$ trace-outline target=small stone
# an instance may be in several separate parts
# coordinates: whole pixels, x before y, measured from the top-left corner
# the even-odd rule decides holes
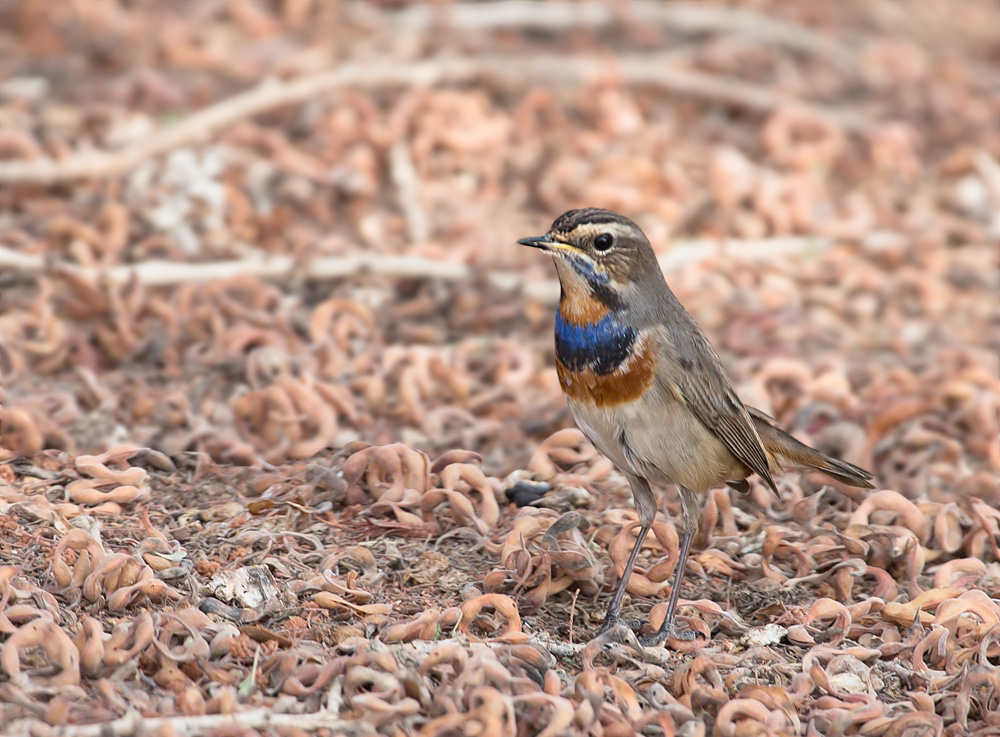
[[[774,623],[770,623],[761,628],[754,629],[746,633],[741,640],[749,647],[765,647],[779,643],[786,636],[788,629]]]

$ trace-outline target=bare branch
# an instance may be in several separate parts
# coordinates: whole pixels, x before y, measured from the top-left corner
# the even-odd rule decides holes
[[[669,28],[684,33],[729,33],[823,58],[845,69],[852,69],[856,64],[856,54],[846,45],[803,25],[774,19],[750,10],[685,2],[664,3],[660,0],[634,0],[617,8],[606,2],[569,3],[565,2],[540,3],[523,0],[508,0],[490,3],[413,4],[398,12],[381,12],[367,5],[353,3],[346,8],[352,17],[406,30],[427,30],[439,25],[463,31],[485,31],[513,28],[561,31],[571,28],[602,28],[626,21]]]
[[[307,281],[325,281],[366,273],[395,277],[432,278],[448,281],[454,281],[469,278],[469,269],[465,265],[409,256],[351,256],[320,258],[307,263],[286,256],[258,255],[238,260],[196,263],[155,260],[106,268],[83,268],[64,263],[54,264],[39,256],[26,256],[12,249],[0,245],[0,269],[7,268],[30,274],[69,272],[97,281],[122,283],[134,278],[147,286],[165,286],[186,283],[196,283],[229,278],[240,275],[253,275],[266,279],[280,279],[300,272]]]
[[[406,219],[411,243],[426,243],[430,237],[430,227],[426,213],[419,200],[420,181],[411,157],[407,140],[401,140],[394,143],[389,152],[390,173],[396,188],[399,205]]]
[[[276,713],[267,708],[258,708],[250,711],[221,714],[190,716],[145,717],[136,712],[130,712],[114,721],[91,724],[47,727],[43,733],[57,737],[123,737],[161,734],[164,729],[177,736],[204,734],[215,729],[235,727],[245,729],[289,728],[293,727],[304,730],[324,729],[349,735],[376,735],[377,731],[359,720],[343,720],[335,713],[325,710],[304,714]]]
[[[70,272],[99,283],[123,283],[133,278],[148,286],[167,286],[229,278],[240,275],[252,275],[272,281],[299,274],[304,280],[321,282],[365,274],[397,278],[418,278],[452,282],[473,279],[477,270],[464,264],[410,256],[345,256],[320,258],[305,262],[285,256],[260,255],[238,260],[203,263],[152,261],[100,269],[79,267],[64,263],[55,264],[41,256],[29,256],[0,245],[0,268],[24,274],[40,275],[49,273]],[[665,273],[676,272],[708,259],[719,257],[750,262],[772,259],[778,256],[806,256],[826,250],[832,245],[831,239],[815,237],[783,237],[757,240],[693,240],[679,243],[658,260]],[[520,274],[498,272],[486,273],[486,281],[501,290],[519,289],[529,299],[553,305],[558,299],[559,289],[557,280],[525,281]]]
[[[282,106],[299,103],[336,89],[355,87],[427,86],[467,81],[485,77],[509,83],[585,84],[595,80],[613,78],[624,84],[643,85],[763,112],[786,106],[799,107],[850,132],[866,132],[875,123],[860,113],[822,107],[758,85],[674,66],[665,55],[625,55],[611,59],[592,56],[533,55],[529,56],[438,59],[412,63],[348,64],[336,70],[318,73],[287,82],[272,80],[197,112],[174,126],[163,128],[142,140],[116,151],[80,153],[64,159],[38,159],[0,162],[0,184],[50,184],[86,178],[118,176],[145,160],[205,140],[237,122]]]

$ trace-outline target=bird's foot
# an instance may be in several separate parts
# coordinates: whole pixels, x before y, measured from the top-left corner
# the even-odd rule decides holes
[[[616,619],[607,627],[602,627],[590,644],[599,643],[599,649],[614,651],[614,645],[624,645],[640,653],[644,653],[644,648],[640,643],[636,634],[630,626],[620,619]]]
[[[697,633],[689,629],[679,630],[676,626],[676,622],[671,622],[660,627],[660,629],[651,635],[641,636],[638,639],[641,644],[646,647],[658,646],[666,640],[672,638],[682,641],[688,642],[693,641],[697,638]]]
[[[598,631],[598,638],[619,626],[624,626],[636,634],[640,632],[643,622],[636,620],[625,620],[619,615],[612,615],[605,618]]]

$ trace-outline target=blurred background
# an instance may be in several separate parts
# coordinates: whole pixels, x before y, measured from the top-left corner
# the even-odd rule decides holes
[[[995,369],[999,167],[996,5],[976,1],[758,3],[564,2],[406,3],[234,0],[184,3],[6,2],[0,10],[0,242],[3,246],[0,351],[7,406],[20,412],[4,429],[4,447],[29,452],[44,446],[89,452],[126,439],[174,451],[204,448],[220,460],[305,457],[275,445],[290,428],[273,426],[274,400],[262,396],[276,371],[310,391],[325,383],[323,438],[313,424],[290,432],[316,446],[403,440],[430,449],[476,447],[499,472],[519,464],[539,438],[566,422],[551,366],[552,268],[543,256],[514,245],[515,238],[543,232],[559,213],[574,206],[612,207],[638,221],[664,259],[669,281],[726,358],[746,397],[791,423],[813,401],[834,405],[817,411],[871,412],[873,399],[856,393],[899,368],[915,372],[925,398],[970,364]]]
[[[376,502],[418,458],[480,459],[485,482],[499,497],[520,478],[540,480],[604,525],[631,502],[623,484],[571,434],[551,435],[572,427],[553,370],[552,322],[558,292],[550,259],[513,241],[542,233],[563,210],[583,206],[612,208],[637,221],[649,236],[674,291],[713,341],[744,400],[773,414],[798,437],[875,472],[881,487],[922,506],[929,531],[942,505],[956,504],[927,560],[995,555],[989,524],[971,510],[1000,504],[998,250],[1000,223],[1000,4],[975,0],[749,0],[745,2],[356,2],[328,0],[5,1],[0,4],[0,481],[24,491],[30,478],[73,478],[81,456],[126,445],[153,449],[162,472],[154,511],[199,504],[194,478],[222,474],[212,493],[243,505],[261,493],[323,511],[358,539],[386,532],[434,537],[465,523],[500,540],[517,512],[434,515],[411,496]],[[861,500],[835,492],[809,507],[795,506],[820,484],[791,475],[775,508],[760,488],[742,506],[741,531],[759,533],[769,521],[822,519],[844,528]],[[397,464],[339,468],[362,448],[398,443],[420,452]],[[915,578],[922,569],[898,551],[866,563]],[[133,498],[107,508],[124,530],[139,530]],[[42,502],[26,491],[0,502],[0,513]],[[467,576],[472,583],[507,559],[496,552]],[[757,569],[760,548],[748,552],[726,576]],[[382,526],[346,528],[358,513]],[[338,478],[316,487],[317,464]],[[70,497],[82,516],[101,513]]]

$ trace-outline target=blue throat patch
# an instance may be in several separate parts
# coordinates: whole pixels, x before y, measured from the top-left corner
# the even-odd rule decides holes
[[[630,354],[638,335],[637,329],[619,324],[612,315],[607,315],[598,322],[582,325],[573,325],[562,318],[561,312],[557,311],[555,325],[555,343],[557,360],[567,369],[574,372],[589,370],[596,374],[604,375],[614,372]]]

